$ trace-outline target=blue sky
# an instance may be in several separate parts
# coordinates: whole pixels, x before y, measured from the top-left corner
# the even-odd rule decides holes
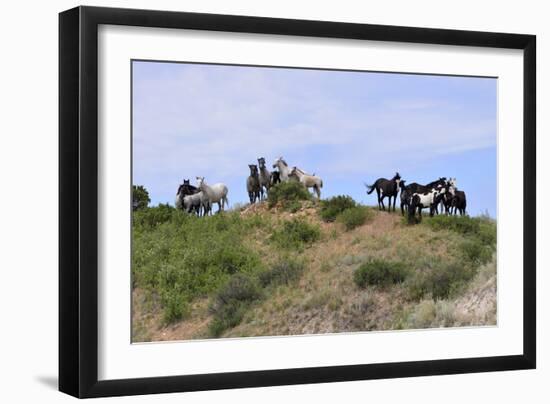
[[[153,205],[167,202],[173,204],[177,188],[184,178],[190,178],[194,184],[196,176],[205,176],[207,183],[224,182],[228,187],[230,204],[247,202],[246,179],[249,173],[248,164],[257,163],[257,157],[265,157],[270,167],[276,157],[283,156],[287,162],[323,178],[322,198],[345,193],[366,204],[376,204],[376,195],[366,195],[363,182],[371,183],[378,177],[390,178],[397,171],[409,182],[427,183],[441,176],[457,177],[458,188],[467,193],[469,215],[476,215],[486,211],[496,217],[496,105],[497,79],[482,78],[316,70],[133,61],[133,184],[147,187]]]

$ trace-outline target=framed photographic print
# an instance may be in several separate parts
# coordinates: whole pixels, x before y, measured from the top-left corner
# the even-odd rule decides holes
[[[535,200],[535,36],[526,35],[175,12],[80,7],[60,13],[60,260],[59,389],[78,398],[477,372],[534,368],[536,363],[535,290],[536,253]]]

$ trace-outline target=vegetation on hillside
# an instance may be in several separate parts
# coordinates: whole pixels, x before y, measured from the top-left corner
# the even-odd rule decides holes
[[[311,195],[303,185],[296,181],[290,181],[286,182],[282,182],[277,184],[270,189],[267,200],[268,200],[268,206],[271,208],[278,206],[287,211],[296,212],[301,206],[301,201],[308,201],[312,199]]]
[[[315,203],[291,182],[273,188],[267,203],[201,218],[186,214],[167,205],[140,209],[133,213],[132,279],[133,283],[133,341],[241,336],[276,335],[468,325],[494,324],[496,320],[496,223],[488,217],[427,216],[420,225],[410,226],[397,214],[390,214],[360,205],[347,196],[341,196]]]
[[[142,209],[147,208],[149,203],[151,202],[148,192],[144,186],[139,186],[133,185],[132,194],[132,207],[134,211]]]
[[[345,211],[349,209],[355,208],[357,205],[355,201],[350,196],[344,195],[338,195],[325,200],[322,200],[320,204],[319,215],[325,222],[331,222],[335,221],[338,216]]]

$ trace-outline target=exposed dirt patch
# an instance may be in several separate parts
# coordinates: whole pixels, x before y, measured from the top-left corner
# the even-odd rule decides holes
[[[267,288],[262,299],[252,304],[239,325],[222,333],[222,337],[313,334],[392,329],[420,324],[424,327],[496,324],[496,266],[494,262],[484,267],[460,296],[448,301],[415,302],[408,300],[403,286],[359,288],[353,281],[353,272],[363,263],[372,259],[406,262],[415,262],[413,271],[423,271],[423,262],[429,265],[431,261],[457,259],[456,245],[462,240],[458,234],[447,231],[434,231],[426,226],[406,226],[400,213],[373,211],[372,218],[363,225],[347,232],[341,223],[322,221],[318,215],[316,202],[307,201],[295,212],[288,212],[279,207],[269,209],[266,202],[243,207],[240,211],[241,217],[251,218],[256,214],[263,224],[251,228],[244,236],[247,245],[260,254],[266,267],[285,256],[303,259],[306,264],[301,278],[293,284]],[[196,300],[186,318],[171,325],[163,325],[160,306],[156,298],[137,289],[133,291],[133,341],[161,341],[209,338],[209,325],[212,317],[208,311],[209,299],[205,297]],[[295,218],[303,219],[320,226],[322,233],[321,240],[300,251],[280,251],[269,240],[271,231],[283,222]],[[425,321],[418,316],[420,304],[433,311],[433,317]]]

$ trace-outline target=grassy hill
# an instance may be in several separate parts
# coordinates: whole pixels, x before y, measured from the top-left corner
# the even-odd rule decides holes
[[[350,198],[340,197],[319,203],[309,200],[309,195],[297,195],[283,190],[271,196],[269,202],[234,209],[223,214],[202,218],[191,216],[165,205],[134,212],[132,272],[133,278],[133,342],[200,338],[303,334],[496,324],[496,222],[486,217],[425,217],[421,224],[409,225],[401,216],[358,205]]]

